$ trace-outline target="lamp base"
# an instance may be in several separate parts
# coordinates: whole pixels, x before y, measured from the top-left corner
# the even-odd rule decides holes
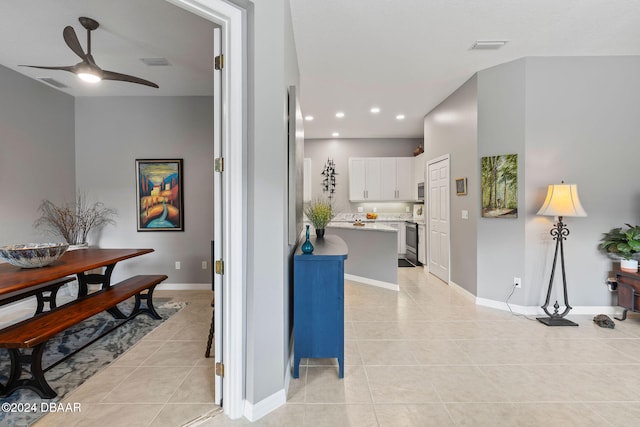
[[[579,326],[577,323],[561,317],[541,317],[536,319],[538,320],[538,321],[548,326]]]

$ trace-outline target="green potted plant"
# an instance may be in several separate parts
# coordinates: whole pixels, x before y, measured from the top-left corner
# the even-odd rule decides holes
[[[335,213],[331,202],[325,199],[319,198],[309,203],[309,204],[304,211],[308,219],[313,225],[316,231],[316,237],[321,238],[324,236],[325,228],[335,216]]]
[[[638,272],[638,259],[640,256],[640,226],[632,226],[626,223],[627,230],[621,227],[615,228],[604,234],[599,245],[599,249],[612,259],[620,261],[622,271]]]
[[[76,248],[88,247],[87,239],[90,232],[97,230],[109,224],[115,224],[113,217],[117,215],[117,210],[105,207],[103,203],[97,202],[90,204],[87,200],[86,195],[82,193],[78,193],[74,204],[65,203],[59,206],[48,200],[43,200],[39,207],[42,216],[34,222],[35,227],[57,237],[61,237],[68,243]]]

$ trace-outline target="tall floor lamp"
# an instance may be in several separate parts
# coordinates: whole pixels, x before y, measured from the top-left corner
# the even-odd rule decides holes
[[[569,234],[569,230],[566,227],[563,221],[563,217],[583,217],[588,215],[581,205],[578,195],[577,185],[573,184],[562,184],[552,184],[548,186],[548,191],[544,202],[537,215],[558,217],[558,221],[550,231],[551,235],[556,242],[555,251],[549,284],[545,302],[542,308],[549,317],[539,317],[537,320],[549,326],[578,326],[578,324],[569,320],[564,318],[572,308],[569,304],[568,297],[566,279],[564,257],[563,242]],[[548,308],[553,286],[556,266],[558,258],[558,252],[560,252],[560,262],[561,266],[565,308],[562,313],[558,313],[559,305],[557,299],[554,305],[554,313],[549,313]]]

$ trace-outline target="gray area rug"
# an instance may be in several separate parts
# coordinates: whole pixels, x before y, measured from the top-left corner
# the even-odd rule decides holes
[[[26,389],[20,389],[7,398],[0,398],[0,426],[29,426],[46,413],[40,409],[48,409],[53,403],[58,402],[66,395],[98,372],[167,319],[187,304],[180,302],[168,302],[167,298],[155,298],[154,303],[156,310],[163,319],[157,320],[143,314],[136,317],[46,372],[45,377],[50,385],[59,395],[54,399],[42,399],[33,391]],[[43,367],[47,367],[57,362],[65,355],[69,354],[122,321],[114,319],[107,313],[102,313],[84,321],[60,334],[48,342],[43,356]],[[6,384],[10,370],[9,353],[4,349],[0,349],[0,384]],[[125,313],[130,313],[134,302],[125,302],[117,306]]]

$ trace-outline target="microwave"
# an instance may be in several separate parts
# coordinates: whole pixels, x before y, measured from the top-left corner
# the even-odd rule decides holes
[[[425,197],[424,190],[424,182],[422,182],[417,184],[417,199],[421,201],[424,201]]]

